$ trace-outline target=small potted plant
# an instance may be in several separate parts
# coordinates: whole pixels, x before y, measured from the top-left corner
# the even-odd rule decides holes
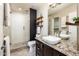
[[[79,24],[79,17],[75,17],[74,16],[73,21],[75,21],[76,24]]]

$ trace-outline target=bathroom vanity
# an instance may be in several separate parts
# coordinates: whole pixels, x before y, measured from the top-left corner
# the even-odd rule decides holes
[[[36,40],[36,56],[66,56],[66,55],[60,52],[53,48],[52,48],[49,46],[43,43],[38,40]]]
[[[43,37],[36,37],[36,56],[79,56],[79,52],[75,49],[77,47],[73,46],[75,47],[71,47],[71,45],[68,45],[68,40],[61,40],[59,43],[55,44],[49,44],[49,43],[44,41],[42,38]],[[70,44],[70,43],[69,42],[69,44]]]

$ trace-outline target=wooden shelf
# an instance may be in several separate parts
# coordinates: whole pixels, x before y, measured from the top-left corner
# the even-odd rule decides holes
[[[66,26],[67,25],[79,26],[79,23],[74,23],[66,22]]]
[[[36,23],[37,27],[43,27],[43,25],[39,25],[43,23],[43,19],[42,21],[43,16],[41,16],[36,19]]]
[[[37,25],[37,27],[43,27],[43,25]]]
[[[43,18],[43,16],[42,16],[38,18],[36,19],[38,20]]]
[[[35,22],[38,24],[44,22],[42,21],[38,21],[40,22]]]

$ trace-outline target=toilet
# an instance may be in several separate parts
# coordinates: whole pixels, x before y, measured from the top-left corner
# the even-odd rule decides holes
[[[36,54],[36,41],[29,41],[28,43],[29,49],[28,56],[35,56]]]

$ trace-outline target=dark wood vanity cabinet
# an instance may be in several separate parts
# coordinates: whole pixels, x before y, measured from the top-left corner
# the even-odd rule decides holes
[[[45,44],[37,40],[36,41],[36,56],[66,56],[66,55],[58,51],[53,48],[52,48]]]
[[[43,56],[43,46],[44,46],[40,41],[36,41],[36,56]]]
[[[52,49],[48,46],[44,44],[43,51],[44,49],[43,54],[44,52],[44,56],[51,56],[52,54]]]

